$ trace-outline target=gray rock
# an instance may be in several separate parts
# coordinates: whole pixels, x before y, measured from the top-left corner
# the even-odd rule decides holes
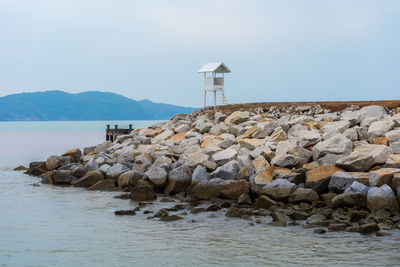
[[[320,142],[321,140],[321,136],[318,132],[314,131],[304,131],[302,135],[299,138],[299,144],[301,147],[305,147],[312,146]]]
[[[149,169],[145,174],[148,178],[155,186],[160,187],[165,185],[167,180],[167,172],[164,168],[151,166]]]
[[[389,144],[395,154],[400,154],[400,130],[393,130],[389,132],[384,135],[388,138],[389,141]]]
[[[367,117],[382,117],[386,115],[388,115],[387,114],[384,108],[380,106],[376,106],[372,105],[371,106],[367,106],[362,108],[359,110],[361,117],[361,119],[363,119]]]
[[[115,179],[117,180],[120,175],[125,172],[131,169],[128,168],[128,167],[122,164],[118,163],[115,164],[107,170],[106,177],[109,179]]]
[[[115,186],[115,180],[113,179],[104,179],[106,180],[101,180],[96,183],[88,188],[88,190],[104,190],[102,191],[114,190]]]
[[[374,164],[384,164],[392,153],[392,149],[391,148],[384,145],[383,145],[367,144],[369,145],[365,145],[357,146],[354,150],[354,152],[361,152],[371,154],[374,160]]]
[[[390,210],[392,212],[397,212],[399,207],[398,208],[398,203],[392,189],[387,185],[386,184],[379,187],[371,187],[368,191],[367,200],[367,204],[368,208],[372,211],[376,211],[384,209]]]
[[[351,185],[351,186],[346,189],[342,194],[335,196],[332,200],[332,205],[335,207],[348,206],[352,206],[356,205],[361,207],[365,207],[367,203],[367,196],[369,189],[370,188],[356,181],[354,181]]]
[[[342,168],[349,171],[368,171],[375,163],[374,159],[373,159],[372,155],[364,152],[357,152],[355,151],[337,161],[336,164],[337,165]]]
[[[306,223],[311,226],[328,226],[329,224],[329,222],[326,217],[322,214],[314,214],[307,218],[307,219]]]
[[[211,128],[213,125],[212,123],[208,122],[200,122],[195,125],[195,129],[199,132],[203,134],[209,132]]]
[[[337,134],[341,134],[350,127],[350,123],[347,121],[332,121],[334,122],[329,122],[324,125],[321,129],[322,134],[322,138],[325,140],[330,138],[336,135]]]
[[[247,112],[237,111],[236,111],[231,114],[225,119],[225,123],[238,124],[239,124],[248,120],[250,116],[250,113],[246,111]]]
[[[165,193],[168,194],[172,193],[177,193],[185,191],[187,187],[191,184],[192,180],[192,174],[189,166],[185,165],[183,165],[179,167],[170,171],[168,176],[167,185],[165,189]]]
[[[252,137],[257,138],[264,138],[270,135],[272,135],[271,134],[277,126],[278,126],[276,121],[266,121],[268,122],[263,122],[257,123],[257,127],[259,128],[257,131],[253,133]]]
[[[347,155],[351,153],[352,149],[352,142],[342,134],[337,134],[332,137],[324,141],[317,144],[313,147],[313,155],[314,161],[316,161],[320,158],[328,154],[345,155]]]
[[[328,154],[323,157],[318,159],[317,163],[318,163],[319,167],[320,166],[327,164],[335,164],[338,160],[342,158],[342,155]]]
[[[294,192],[290,194],[288,201],[291,202],[307,202],[311,203],[314,201],[315,201],[319,200],[319,196],[318,193],[311,189],[297,188]]]
[[[230,148],[225,149],[225,150],[217,152],[216,153],[212,155],[212,159],[216,162],[221,165],[226,163],[237,158],[237,152],[235,149],[231,148]]]
[[[344,121],[348,121],[350,123],[350,127],[360,123],[361,121],[361,113],[358,111],[346,111],[342,113],[342,115],[341,119]]]
[[[357,141],[358,139],[358,133],[357,129],[353,128],[350,128],[346,130],[343,133],[343,135],[352,141]]]
[[[271,198],[276,200],[280,200],[288,198],[290,194],[294,192],[296,189],[296,185],[284,179],[278,179],[264,186],[260,189],[260,193],[266,195]]]
[[[356,181],[365,184],[365,183],[369,183],[369,174],[365,172],[345,172],[339,171],[332,175],[332,176],[330,180],[329,185],[328,187],[330,191],[335,191],[333,192],[341,193],[343,192],[352,185],[354,181]]]
[[[392,119],[389,117],[386,118],[372,123],[369,128],[367,133],[368,135],[369,140],[382,136],[388,132],[394,127],[394,123]]]
[[[208,161],[209,157],[210,156],[202,152],[198,151],[193,153],[187,154],[186,164],[185,162],[185,164],[191,167],[195,167],[198,165],[202,164],[207,161]]]
[[[70,185],[74,180],[78,180],[72,175],[72,171],[70,170],[55,170],[53,173],[52,180],[52,184],[55,185]]]
[[[263,195],[256,199],[255,204],[255,208],[258,209],[266,209],[270,208],[270,207],[278,204],[278,203],[267,196],[266,196]]]
[[[192,185],[195,185],[199,183],[204,184],[205,184],[210,180],[211,176],[211,174],[207,172],[206,167],[202,166],[203,165],[198,165],[194,170],[192,174]]]
[[[189,131],[190,127],[186,124],[182,124],[180,125],[174,129],[175,134],[176,133],[180,133]]]
[[[237,162],[235,161],[231,161],[219,167],[211,174],[213,178],[221,178],[225,180],[235,180],[237,175],[239,171],[239,167]]]

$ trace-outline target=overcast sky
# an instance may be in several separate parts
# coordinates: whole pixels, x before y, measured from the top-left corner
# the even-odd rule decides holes
[[[89,0],[0,0],[0,96],[27,91],[62,90],[69,92],[79,92],[89,90],[112,91],[137,100],[143,99],[188,106],[201,106],[203,101],[202,76],[196,72],[205,62],[223,61],[233,72],[225,77],[226,96],[229,103],[273,101],[352,100],[400,99],[400,0],[357,1],[290,0],[246,0],[242,1],[228,0],[177,1]]]

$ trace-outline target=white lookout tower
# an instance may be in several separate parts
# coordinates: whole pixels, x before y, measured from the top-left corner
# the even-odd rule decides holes
[[[208,63],[203,66],[197,73],[204,73],[204,108],[206,105],[206,101],[207,91],[213,92],[213,100],[212,105],[216,107],[216,99],[217,91],[220,98],[221,105],[226,105],[227,103],[224,92],[224,73],[229,73],[231,72],[226,65],[222,62],[218,62],[214,63]]]

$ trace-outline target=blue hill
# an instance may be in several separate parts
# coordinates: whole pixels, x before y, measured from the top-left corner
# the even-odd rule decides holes
[[[89,91],[80,93],[72,94],[61,91],[43,91],[45,92],[24,93],[16,94],[0,97],[0,121],[31,121],[78,120],[161,120],[168,119],[178,113],[189,113],[197,109],[161,103],[155,103],[148,100],[137,101],[114,93],[94,91]]]

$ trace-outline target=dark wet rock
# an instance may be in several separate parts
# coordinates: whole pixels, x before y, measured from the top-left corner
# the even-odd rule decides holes
[[[47,172],[48,171],[46,165],[47,164],[43,161],[39,162],[31,162],[27,171],[27,173],[36,176],[40,176],[42,174]]]
[[[369,172],[370,177],[369,181],[369,185],[372,187],[379,187],[385,184],[391,186],[392,186],[392,184],[393,178],[396,173],[400,173],[400,169],[394,168],[382,168],[377,170]],[[392,187],[395,188],[395,187],[396,186]]]
[[[221,209],[222,208],[218,205],[212,204],[211,205],[207,207],[207,211],[217,211]]]
[[[272,216],[273,221],[278,222],[282,225],[280,226],[286,226],[288,222],[289,220],[290,222],[290,220],[289,216],[286,215],[282,213],[278,212],[277,213],[276,211],[271,213],[271,218]]]
[[[377,231],[376,234],[376,236],[382,237],[383,236],[391,236],[391,233],[386,232],[382,231]]]
[[[363,211],[353,210],[352,212],[351,210],[350,217],[350,221],[353,222],[358,222],[360,220],[365,218],[368,214],[368,212],[367,211]]]
[[[319,196],[317,192],[316,193],[313,189],[307,188],[308,189],[301,188],[297,188],[294,192],[290,194],[288,201],[291,202],[303,202],[305,201],[311,203],[314,201],[315,201],[319,200]]]
[[[158,167],[154,167],[154,164],[145,174],[148,178],[155,186],[160,187],[164,186],[166,184],[168,172],[164,169],[166,168]]]
[[[278,179],[262,187],[259,192],[264,195],[268,195],[267,196],[276,200],[280,200],[288,198],[290,194],[294,192],[296,189],[296,185],[284,179]]]
[[[231,202],[225,201],[221,204],[222,209],[223,208],[228,208],[233,204]]]
[[[113,212],[116,214],[115,215],[121,216],[126,215],[136,215],[136,212],[133,210],[117,210]]]
[[[191,184],[192,178],[192,174],[189,166],[187,165],[183,165],[170,171],[169,174],[165,191],[166,194],[174,193],[178,193],[184,191]]]
[[[130,194],[120,194],[122,195],[114,196],[114,198],[121,199],[130,199]]]
[[[110,190],[114,190],[115,188],[115,180],[113,179],[104,179],[106,180],[101,180],[96,183],[88,188],[88,190],[105,190],[103,191]]]
[[[53,171],[52,180],[52,184],[55,185],[70,185],[74,180],[78,180],[72,175],[72,171],[68,170],[55,170],[57,171]]]
[[[353,225],[346,228],[347,233],[348,232],[360,232],[360,226],[358,225]]]
[[[329,224],[329,222],[326,217],[322,214],[314,214],[307,218],[307,224],[311,226],[328,226]]]
[[[12,170],[17,171],[25,171],[29,169],[23,166],[19,166],[17,167],[16,167]]]
[[[327,231],[325,229],[321,228],[316,228],[316,230],[315,228],[313,232],[317,234],[325,234]]]
[[[392,189],[387,185],[386,184],[380,187],[371,187],[368,192],[367,199],[367,204],[368,208],[372,211],[376,211],[382,209],[386,209],[391,211],[392,212],[397,212],[399,208],[397,200],[394,194]]]
[[[145,210],[144,209],[143,214],[149,214],[154,212],[150,210],[149,210]]]
[[[207,212],[207,209],[205,208],[193,208],[190,212],[190,213],[195,214],[197,214],[203,212]]]
[[[239,196],[237,203],[240,205],[251,205],[252,203],[252,201],[249,195],[247,194],[243,194]]]
[[[77,166],[79,167],[75,167],[72,171],[72,175],[78,178],[80,178],[84,176],[87,172],[87,170],[85,168],[81,167]]]
[[[144,185],[140,185],[132,188],[130,194],[130,198],[134,201],[138,201],[155,200],[157,197],[152,187]]]
[[[364,234],[368,234],[379,231],[380,229],[378,225],[379,224],[374,223],[370,223],[368,224],[364,224],[359,226],[359,229],[360,233]]]
[[[260,197],[256,199],[255,204],[255,208],[258,209],[268,209],[272,206],[277,204],[278,203],[267,196],[260,196]]]
[[[236,207],[231,206],[227,211],[225,215],[227,217],[231,217],[245,219],[250,219],[251,212],[245,209],[241,209]]]
[[[160,199],[159,202],[164,202],[162,203],[171,202],[175,202],[173,199],[165,197],[164,197]]]
[[[170,216],[161,217],[160,220],[161,221],[167,222],[181,220],[183,219],[183,217],[176,215],[168,215]]]
[[[163,208],[164,209],[161,209],[155,213],[154,217],[158,217],[160,218],[169,216],[169,214],[167,210]]]
[[[104,179],[104,177],[102,173],[98,171],[94,170],[95,171],[89,171],[81,178],[75,181],[70,182],[73,186],[82,187],[88,187],[98,182],[99,181]]]
[[[345,231],[347,227],[347,224],[343,223],[331,223],[330,225],[329,223],[328,230],[331,231]]]
[[[178,205],[174,205],[173,207],[166,209],[169,211],[176,211],[183,210],[187,207],[186,206],[181,204],[176,204]]]

